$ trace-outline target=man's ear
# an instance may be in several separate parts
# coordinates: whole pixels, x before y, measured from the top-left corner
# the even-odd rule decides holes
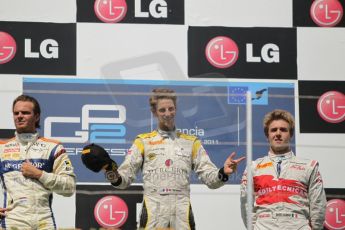
[[[151,111],[154,117],[157,117],[157,112],[152,110]]]
[[[35,114],[35,122],[38,122],[40,119],[40,114]]]

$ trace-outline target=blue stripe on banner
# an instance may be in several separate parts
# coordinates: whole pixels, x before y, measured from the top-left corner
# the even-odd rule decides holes
[[[266,87],[277,87],[290,88],[294,88],[294,83],[271,83],[243,82],[230,82],[224,81],[226,82],[204,81],[191,81],[193,80],[185,81],[177,81],[155,80],[129,80],[107,79],[78,79],[56,78],[32,78],[27,77],[23,78],[23,83],[63,83],[86,84],[116,84],[139,85],[163,85],[186,86],[221,86],[223,87],[227,85],[236,86],[241,86],[245,85],[247,86],[256,85],[260,84]]]

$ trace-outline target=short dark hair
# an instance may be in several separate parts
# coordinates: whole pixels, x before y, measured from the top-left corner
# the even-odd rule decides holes
[[[12,108],[12,112],[13,112],[15,104],[20,101],[27,101],[32,102],[34,106],[33,111],[35,115],[38,114],[39,116],[39,118],[35,124],[35,125],[36,128],[40,128],[40,117],[41,111],[40,106],[37,100],[33,97],[26,95],[23,94],[23,95],[18,96],[13,102]]]
[[[173,102],[176,109],[176,105],[177,97],[174,90],[165,88],[157,88],[152,90],[152,93],[149,99],[151,110],[152,113],[155,113],[157,108],[157,104],[158,100],[163,99],[171,99]]]

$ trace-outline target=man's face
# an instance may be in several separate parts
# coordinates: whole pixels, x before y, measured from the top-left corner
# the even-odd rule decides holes
[[[159,99],[157,103],[156,111],[154,114],[157,118],[159,124],[159,128],[163,130],[168,131],[173,130],[175,127],[175,119],[176,109],[173,100],[169,99]]]
[[[36,131],[35,124],[37,120],[38,122],[39,116],[38,114],[35,115],[33,111],[34,107],[33,103],[28,101],[19,101],[14,105],[13,112],[13,117],[17,133],[32,133]]]
[[[289,129],[289,124],[284,120],[276,120],[272,121],[268,128],[268,140],[270,145],[270,149],[273,153],[278,154],[282,154],[287,152],[290,151],[290,143],[291,135]]]

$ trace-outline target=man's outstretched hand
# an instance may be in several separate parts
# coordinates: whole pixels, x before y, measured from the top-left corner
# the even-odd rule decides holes
[[[233,173],[237,170],[237,167],[238,163],[239,163],[245,159],[245,157],[244,156],[237,159],[232,159],[235,157],[236,153],[234,152],[232,152],[229,157],[228,157],[224,163],[224,173],[228,175],[232,174]]]

